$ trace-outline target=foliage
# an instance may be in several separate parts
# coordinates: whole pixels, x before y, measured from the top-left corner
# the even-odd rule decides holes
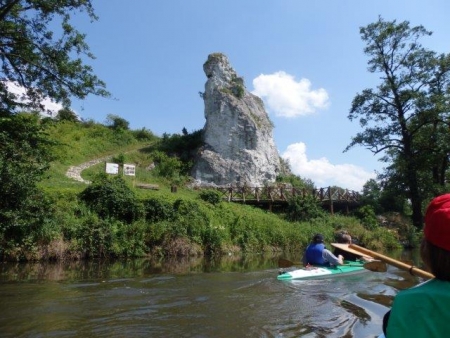
[[[106,120],[106,125],[110,127],[112,129],[116,131],[120,131],[129,130],[129,122],[127,121],[123,118],[117,115],[112,114],[108,114]]]
[[[57,158],[58,162],[68,165],[78,164],[96,158],[102,157],[108,154],[115,154],[124,153],[132,149],[145,146],[143,142],[139,142],[135,137],[133,131],[125,131],[118,133],[102,124],[90,120],[79,123],[55,123],[48,126],[47,129],[49,136],[52,140],[57,140],[60,145],[53,149],[53,153]]]
[[[294,196],[288,200],[287,215],[287,219],[291,221],[307,221],[316,218],[324,217],[325,213],[321,207],[319,202],[311,195],[302,196]]]
[[[189,174],[193,164],[194,159],[198,149],[203,145],[203,141],[202,137],[203,131],[199,130],[189,133],[184,127],[182,135],[176,134],[169,135],[171,134],[164,133],[161,141],[157,149],[171,156],[176,156],[183,164],[181,173],[185,175]]]
[[[153,197],[147,199],[143,202],[145,215],[145,218],[148,222],[153,223],[164,221],[173,221],[175,218],[175,211],[173,206],[173,202],[168,200],[164,198],[159,198]]]
[[[0,7],[0,135],[0,238],[1,256],[10,255],[23,259],[27,250],[29,260],[37,256],[36,245],[45,245],[55,236],[52,204],[46,194],[42,192],[38,186],[43,179],[53,157],[51,148],[54,144],[45,132],[54,125],[49,119],[39,122],[37,114],[45,109],[42,104],[44,99],[50,99],[68,108],[72,97],[83,99],[89,94],[108,96],[104,83],[94,75],[91,66],[85,64],[82,59],[94,57],[85,41],[85,37],[71,25],[71,13],[86,12],[90,19],[96,19],[90,0],[76,1],[69,0],[51,1],[17,0],[1,2]],[[60,120],[72,119],[67,110],[63,110],[59,116]],[[35,112],[36,115],[23,114],[22,111]]]
[[[364,227],[369,230],[373,230],[377,228],[378,226],[378,221],[376,217],[376,215],[373,208],[369,205],[364,205],[356,210],[355,213],[356,217],[358,217],[361,221]]]
[[[79,196],[82,201],[102,219],[113,218],[127,223],[131,223],[139,218],[142,210],[141,206],[134,193],[126,184],[126,183],[122,177],[118,176],[110,178],[105,174],[101,174],[85,189],[81,192]]]
[[[235,97],[239,98],[239,99],[243,98],[244,94],[245,94],[244,79],[241,77],[234,76],[232,79],[232,84],[231,91]]]
[[[119,153],[116,157],[115,155],[112,159],[111,158],[112,162],[116,163],[120,165],[123,165],[125,163],[126,159],[125,154],[121,153]]]
[[[149,130],[143,127],[142,129],[137,130],[133,130],[132,133],[133,133],[135,138],[139,141],[151,141],[156,139],[157,137]]]
[[[276,177],[276,182],[281,183],[288,183],[292,185],[294,187],[298,189],[304,189],[309,191],[313,191],[315,188],[315,186],[312,180],[308,179],[300,178],[302,177],[292,174],[288,174],[284,175],[280,175]]]
[[[17,0],[15,1],[3,1],[0,5],[0,58],[2,63],[0,75],[3,81],[0,81],[0,114],[4,116],[20,110],[43,110],[41,103],[43,98],[48,97],[69,107],[71,96],[82,99],[91,94],[105,96],[110,95],[105,89],[105,84],[93,74],[91,66],[84,64],[80,56],[93,59],[94,57],[85,41],[85,35],[76,30],[71,23],[71,13],[82,12],[86,13],[92,21],[97,19],[90,0],[76,1],[69,0],[51,1]],[[14,93],[7,87],[12,85],[16,85],[25,90],[28,100],[23,100],[20,94]]]
[[[39,238],[38,234],[42,234],[51,222],[52,212],[51,204],[37,186],[37,182],[42,179],[48,167],[48,163],[52,158],[51,151],[54,144],[49,141],[45,132],[45,127],[40,124],[37,116],[32,114],[17,114],[10,117],[0,118],[0,239],[0,247],[6,248],[7,243],[21,243],[26,240]]]
[[[83,256],[87,258],[91,257],[110,257],[114,240],[114,222],[109,221],[99,218],[95,215],[91,215],[83,221],[76,234],[78,248],[83,251]]]
[[[365,230],[357,219],[324,214],[321,218],[310,218],[306,221],[287,221],[278,215],[245,205],[230,203],[214,203],[221,199],[215,190],[201,192],[187,188],[181,185],[176,193],[170,192],[170,184],[160,181],[160,190],[135,189],[124,177],[111,177],[104,174],[104,163],[99,164],[98,176],[92,175],[92,185],[72,183],[64,185],[60,183],[69,163],[81,163],[105,153],[126,154],[126,160],[135,163],[152,163],[154,153],[146,150],[155,148],[150,147],[129,153],[130,149],[142,148],[143,143],[125,141],[133,138],[133,131],[123,131],[125,136],[119,146],[114,138],[115,131],[91,121],[75,123],[65,121],[60,123],[37,124],[38,130],[49,131],[50,138],[64,141],[56,144],[49,143],[48,148],[58,155],[58,160],[52,163],[52,170],[59,170],[59,176],[54,175],[38,184],[45,192],[37,190],[35,195],[30,196],[29,205],[21,204],[20,222],[17,227],[6,229],[6,223],[2,223],[1,259],[75,259],[98,257],[126,257],[147,256],[218,255],[241,252],[256,253],[286,250],[299,251],[305,247],[315,232],[323,232],[329,242],[332,238],[336,219],[344,227],[367,242],[377,246],[385,242],[390,243],[392,237],[373,238],[370,231]],[[13,116],[30,121],[38,122],[35,116],[28,114]],[[156,169],[147,178],[156,179],[160,177]],[[171,158],[161,151],[157,159]],[[63,145],[71,142],[73,147]]]
[[[176,179],[180,176],[180,172],[182,167],[182,162],[176,157],[169,157],[166,153],[159,151],[154,151],[151,155],[155,162],[156,162],[156,166],[154,170],[161,176],[165,178],[172,179]]]
[[[450,137],[448,133],[448,123],[450,76],[450,55],[439,55],[422,47],[419,41],[422,37],[432,35],[422,26],[410,27],[409,22],[384,21],[380,16],[378,21],[360,29],[361,36],[366,45],[364,51],[369,57],[369,72],[380,73],[380,83],[376,89],[365,89],[354,98],[348,118],[352,121],[358,119],[363,130],[356,135],[346,150],[356,145],[364,146],[375,154],[384,153],[383,161],[390,163],[390,173],[385,178],[404,188],[396,191],[398,195],[411,201],[413,224],[420,229],[422,225],[422,205],[423,199],[434,193],[435,184],[445,185],[445,176],[449,166],[448,155],[450,148]]]
[[[215,205],[219,204],[222,200],[221,193],[216,190],[204,190],[199,193],[199,196],[203,201],[208,202],[214,205]]]
[[[58,111],[56,118],[57,121],[66,121],[75,123],[79,122],[79,119],[77,115],[72,110],[68,109],[62,109]]]

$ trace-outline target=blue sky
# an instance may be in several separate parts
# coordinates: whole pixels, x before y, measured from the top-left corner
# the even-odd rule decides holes
[[[210,53],[219,52],[224,53],[237,73],[244,78],[247,89],[261,96],[274,126],[274,140],[281,155],[289,160],[294,173],[313,180],[318,188],[335,185],[354,190],[360,190],[365,182],[384,166],[375,155],[362,148],[354,148],[344,154],[343,151],[360,128],[359,124],[347,119],[352,100],[359,91],[377,86],[378,76],[367,72],[367,58],[363,52],[364,44],[359,35],[359,28],[376,21],[380,14],[385,20],[410,21],[412,26],[421,25],[434,32],[432,36],[421,41],[423,45],[438,52],[448,52],[450,45],[450,2],[446,0],[381,0],[373,1],[351,0],[271,0],[137,0],[129,1],[110,0],[106,1],[93,1],[99,20],[91,24],[83,15],[76,15],[74,23],[78,29],[87,34],[87,41],[97,58],[91,63],[96,73],[106,84],[113,97],[109,99],[89,97],[82,102],[74,101],[72,107],[82,118],[104,122],[108,114],[118,115],[129,121],[132,129],[146,128],[158,135],[180,133],[184,127],[189,131],[201,129],[205,123],[203,102],[198,93],[204,90],[206,79],[202,66]]]

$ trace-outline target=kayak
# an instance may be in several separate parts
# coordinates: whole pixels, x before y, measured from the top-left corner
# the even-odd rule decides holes
[[[327,277],[331,277],[348,275],[357,273],[365,270],[363,263],[356,262],[349,263],[334,267],[328,267],[310,266],[299,269],[288,271],[280,271],[277,277],[278,280],[292,280],[311,279]]]

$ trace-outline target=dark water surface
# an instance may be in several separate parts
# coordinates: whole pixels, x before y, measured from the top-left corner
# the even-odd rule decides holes
[[[0,264],[0,337],[376,337],[381,331],[382,318],[397,291],[417,284],[421,280],[391,266],[386,274],[367,271],[356,275],[304,281],[277,281],[277,257],[266,258],[256,257],[234,258],[230,257],[214,262],[197,259],[161,262],[154,262],[147,260],[132,260],[123,262],[78,262],[51,264]],[[396,258],[412,259],[398,254]]]

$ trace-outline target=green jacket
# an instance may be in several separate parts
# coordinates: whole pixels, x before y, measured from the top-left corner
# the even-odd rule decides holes
[[[406,290],[400,291],[395,297],[388,322],[386,336],[388,338],[403,337],[413,337],[417,338],[424,337],[450,337],[450,282],[433,279],[417,286]]]

